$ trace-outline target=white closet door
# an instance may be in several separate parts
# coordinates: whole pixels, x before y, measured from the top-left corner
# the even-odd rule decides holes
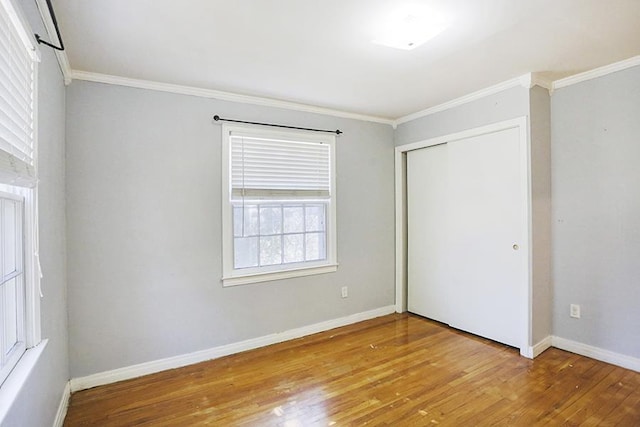
[[[451,316],[449,305],[442,302],[450,299],[448,286],[449,280],[448,242],[447,185],[448,176],[447,146],[443,144],[413,151],[407,153],[407,192],[408,256],[407,260],[408,276],[408,311],[442,322],[448,323]]]
[[[460,329],[517,347],[522,346],[526,338],[527,264],[527,236],[525,224],[526,206],[524,179],[526,175],[521,169],[519,132],[515,128],[455,141],[444,145],[417,150],[407,153],[408,268],[408,311],[443,322]]]
[[[524,225],[526,202],[523,183],[524,175],[521,170],[519,135],[518,129],[509,129],[453,142],[448,144],[449,199],[448,210],[449,219],[448,236],[448,247],[452,255],[448,287],[452,292],[452,300],[457,308],[449,322],[451,326],[516,347],[523,345],[526,316],[526,249],[527,237]]]

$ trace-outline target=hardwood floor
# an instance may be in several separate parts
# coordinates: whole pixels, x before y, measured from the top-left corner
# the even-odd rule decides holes
[[[462,426],[497,425],[640,426],[640,374],[632,371],[552,348],[532,361],[519,356],[517,350],[474,336],[450,329],[440,324],[412,315],[391,315],[295,340],[191,366],[73,393],[64,426],[132,426],[136,425],[175,426],[209,425],[218,426],[326,426],[365,425],[420,426],[441,425]]]

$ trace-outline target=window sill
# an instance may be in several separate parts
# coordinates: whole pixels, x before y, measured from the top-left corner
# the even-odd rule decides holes
[[[27,349],[0,388],[0,425],[2,425],[4,419],[9,412],[12,406],[36,365],[49,340],[43,340],[37,346]]]
[[[223,286],[226,287],[277,280],[306,276],[328,273],[337,271],[338,264],[329,264],[321,266],[301,268],[282,271],[257,273],[224,277],[222,278]]]

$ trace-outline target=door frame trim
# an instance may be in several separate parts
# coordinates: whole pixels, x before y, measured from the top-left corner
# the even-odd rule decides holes
[[[521,356],[533,358],[532,345],[533,329],[532,312],[533,291],[532,287],[533,279],[532,274],[533,270],[532,247],[532,223],[531,180],[529,122],[526,115],[516,118],[412,143],[395,147],[395,302],[396,312],[401,313],[407,311],[407,186],[406,161],[407,153],[410,151],[514,128],[519,129],[519,135],[521,170],[524,175],[522,182],[525,211],[522,219],[527,235],[528,241],[525,246],[527,251],[525,272],[527,285],[526,300],[522,302],[526,314],[524,323],[522,327],[522,343],[520,347]]]

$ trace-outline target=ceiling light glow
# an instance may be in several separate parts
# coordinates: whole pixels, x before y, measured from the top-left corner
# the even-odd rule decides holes
[[[391,15],[386,24],[382,26],[382,29],[372,42],[381,45],[398,49],[408,50],[412,50],[428,41],[444,31],[449,27],[450,22],[444,15],[432,10],[423,9],[403,10]]]

